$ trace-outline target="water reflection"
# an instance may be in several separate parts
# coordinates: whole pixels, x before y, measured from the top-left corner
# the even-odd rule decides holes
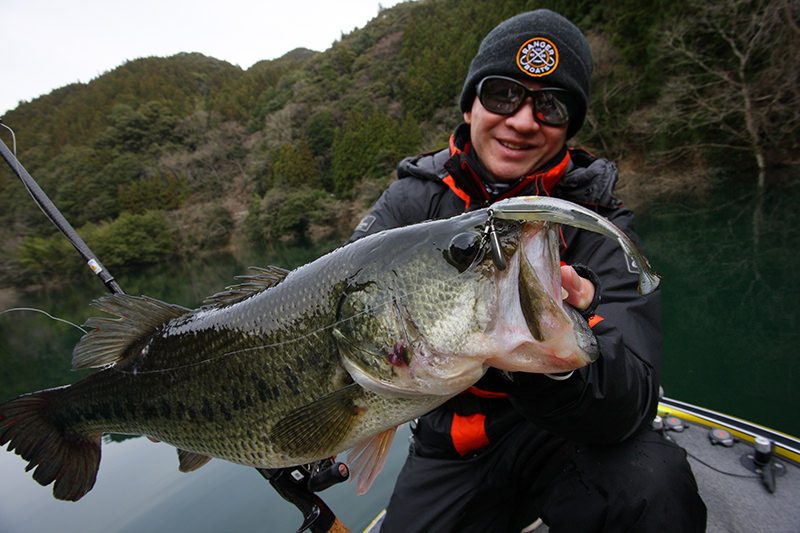
[[[800,370],[800,360],[794,355],[800,340],[797,305],[800,300],[800,280],[796,274],[800,265],[800,235],[796,230],[800,225],[800,216],[795,207],[800,199],[800,190],[796,186],[770,189],[763,198],[741,192],[740,187],[715,191],[713,205],[691,200],[662,205],[639,218],[638,228],[643,238],[647,255],[665,279],[663,284],[665,345],[663,383],[669,396],[724,412],[793,434],[800,434],[800,395],[796,394],[795,380]]]
[[[253,469],[215,459],[195,472],[184,474],[178,473],[176,449],[164,444],[153,444],[144,437],[103,444],[103,456],[95,488],[77,503],[54,500],[51,487],[40,487],[24,470],[23,463],[17,456],[7,453],[0,454],[0,530],[5,533],[53,531],[97,533],[183,530],[199,532],[238,531],[295,532],[303,520],[297,509],[280,498],[268,483]],[[355,496],[354,484],[343,484],[327,490],[321,495],[340,519],[354,531],[361,531],[387,502],[392,486],[405,455],[408,431],[403,428],[396,438],[391,457],[372,489],[365,496]]]

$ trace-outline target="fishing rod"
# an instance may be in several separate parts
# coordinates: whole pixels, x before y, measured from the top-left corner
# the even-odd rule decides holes
[[[17,175],[42,211],[65,236],[87,263],[89,267],[104,283],[112,293],[123,294],[124,292],[118,284],[93,253],[32,177],[16,158],[16,140],[13,130],[0,120],[0,124],[11,132],[14,151],[13,153],[0,138],[0,152],[12,171]]]
[[[349,531],[315,492],[320,491],[349,478],[349,471],[346,465],[335,462],[332,458],[311,465],[273,469],[255,468],[275,489],[281,497],[293,504],[303,513],[304,519],[298,533],[308,530],[314,533],[349,533]],[[98,276],[113,294],[124,294],[123,290],[58,209],[16,158],[16,138],[13,130],[0,119],[0,125],[11,132],[13,152],[0,138],[0,153],[12,171],[16,174],[41,210],[65,236],[87,263],[92,272]]]

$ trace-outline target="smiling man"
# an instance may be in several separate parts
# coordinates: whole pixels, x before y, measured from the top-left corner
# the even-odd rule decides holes
[[[684,451],[649,428],[657,409],[661,355],[660,295],[638,295],[636,267],[609,238],[567,226],[561,228],[562,285],[568,302],[583,314],[597,339],[600,356],[593,364],[566,375],[510,373],[491,368],[476,385],[418,420],[408,458],[396,484],[381,531],[520,531],[540,517],[554,531],[703,531],[706,513]],[[465,122],[456,128],[447,149],[407,158],[399,164],[398,179],[385,192],[356,229],[351,240],[385,229],[455,215],[517,195],[547,195],[572,201],[601,213],[636,241],[632,214],[613,193],[618,173],[614,164],[566,144],[582,126],[586,113],[593,62],[587,40],[574,24],[550,10],[535,10],[504,21],[486,36],[471,64],[459,101]]]

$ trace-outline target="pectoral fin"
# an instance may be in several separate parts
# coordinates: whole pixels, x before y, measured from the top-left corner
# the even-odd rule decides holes
[[[211,457],[204,455],[179,449],[178,448],[179,467],[179,471],[185,473],[191,472],[198,469],[203,466],[211,460]]]
[[[311,403],[294,410],[276,423],[271,432],[271,438],[278,448],[294,455],[310,455],[322,457],[331,455],[330,451],[351,431],[365,411],[364,407],[358,405],[358,400],[362,398],[363,389],[354,383],[327,395]]]
[[[366,493],[384,465],[388,457],[397,427],[393,427],[362,442],[348,452],[348,459],[353,478],[358,478],[355,494],[360,495]]]

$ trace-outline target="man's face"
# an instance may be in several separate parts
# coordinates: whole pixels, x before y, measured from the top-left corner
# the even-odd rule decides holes
[[[534,118],[532,98],[527,98],[521,107],[512,115],[502,115],[493,113],[485,109],[476,95],[470,111],[464,113],[465,120],[470,126],[472,146],[484,168],[494,180],[501,182],[514,180],[538,170],[558,153],[566,142],[567,126],[550,126],[539,122]],[[525,84],[532,89],[540,89],[543,85],[531,82]]]

